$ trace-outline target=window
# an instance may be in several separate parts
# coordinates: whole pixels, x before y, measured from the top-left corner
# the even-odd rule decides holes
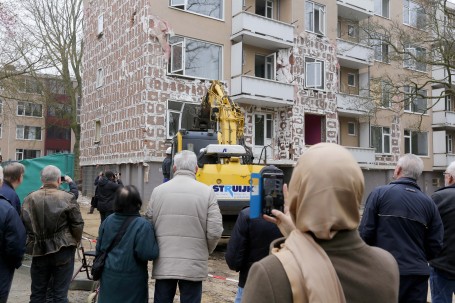
[[[323,35],[325,34],[325,6],[316,3],[311,1],[306,1],[305,6],[305,30],[318,34]]]
[[[273,127],[273,123],[272,114],[255,114],[254,117],[254,144],[257,146],[262,146],[270,144],[270,140],[272,139]]]
[[[53,149],[47,149],[46,151],[46,155],[49,155],[57,153],[69,153],[69,150],[65,150]]]
[[[95,120],[95,138],[94,143],[99,143],[101,139],[101,121],[97,120],[96,122]]]
[[[103,14],[102,14],[98,16],[97,31],[97,37],[99,38],[103,35],[104,27],[104,19]]]
[[[324,72],[324,63],[323,61],[310,58],[305,58],[305,87],[308,88],[324,89],[325,88],[324,77],[325,73]]]
[[[41,127],[40,127],[17,125],[16,128],[16,139],[31,140],[41,140]]]
[[[427,94],[426,90],[420,90],[416,93],[414,88],[412,88],[409,86],[405,86],[404,89],[404,110],[409,112],[418,113],[426,113],[427,109],[427,97],[426,99]]]
[[[28,102],[19,101],[17,105],[17,115],[20,116],[40,117],[42,117],[42,106],[43,105],[34,103]]]
[[[377,34],[375,39],[372,39],[370,42],[374,50],[374,57],[376,61],[384,62],[385,63],[389,63],[389,46],[384,37],[384,36]]]
[[[356,134],[356,126],[355,122],[348,122],[348,135],[355,136]]]
[[[104,72],[103,68],[100,68],[97,70],[96,79],[95,87],[98,88],[102,86],[103,86],[104,82]]]
[[[380,105],[385,108],[389,108],[391,107],[392,97],[392,87],[390,83],[386,81],[381,81],[381,101]]]
[[[198,116],[199,104],[190,103],[178,101],[174,101],[168,100],[167,121],[167,137],[172,138],[181,129],[192,129],[193,127],[194,119]]]
[[[170,6],[178,9],[203,15],[219,19],[223,19],[223,0],[206,0],[202,1],[198,0],[170,0]]]
[[[452,95],[446,95],[445,98],[445,111],[454,111],[455,107],[454,105],[455,99]]]
[[[267,56],[261,55],[255,55],[255,76],[258,77],[268,79],[275,80],[275,74],[276,76],[275,68],[276,54],[274,53],[272,54]]]
[[[423,29],[425,25],[426,21],[426,17],[424,8],[419,4],[415,2],[408,0],[403,0],[403,23],[420,29]]]
[[[348,73],[348,86],[350,86],[355,87],[356,85],[356,74]]]
[[[41,151],[39,150],[32,150],[20,149],[16,149],[16,160],[18,161],[22,160],[29,159],[37,158],[41,156]]]
[[[349,37],[353,37],[353,38],[357,37],[357,27],[354,25],[348,25],[348,35]]]
[[[65,118],[69,116],[67,115],[71,115],[72,111],[71,105],[67,104],[51,104],[53,105],[48,105],[47,110],[47,115],[50,116],[54,116],[62,118]]]
[[[169,38],[169,42],[171,46],[171,56],[169,66],[169,73],[187,76],[196,78],[213,79],[221,79],[222,63],[222,47],[217,45],[197,40],[179,36],[174,36]]]
[[[404,130],[404,135],[405,153],[410,153],[421,156],[424,156],[428,155],[428,133],[426,132],[419,132],[408,130]]]
[[[453,151],[453,138],[451,134],[447,134],[446,137],[446,153],[452,153]]]
[[[371,129],[371,146],[376,149],[375,150],[376,153],[390,153],[391,138],[390,133],[390,127],[372,126]]]
[[[27,78],[23,78],[19,80],[18,87],[19,91],[28,93],[37,94],[41,94],[42,92],[41,86],[40,82],[34,79]]]
[[[57,139],[70,140],[71,138],[71,131],[69,127],[67,127],[67,128],[54,125],[52,125],[46,128],[46,138],[53,139]]]
[[[389,18],[389,0],[375,0],[375,4],[374,11],[375,14],[386,18]]]
[[[404,61],[403,63],[404,67],[416,70],[425,72],[426,70],[426,49],[411,45],[409,45],[405,48],[404,53]]]

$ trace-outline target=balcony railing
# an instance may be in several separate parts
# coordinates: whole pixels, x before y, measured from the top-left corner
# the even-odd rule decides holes
[[[433,114],[433,127],[438,126],[442,126],[455,127],[455,112],[447,111],[434,111]]]
[[[278,81],[248,76],[238,76],[231,79],[231,91],[230,89],[231,98],[237,102],[241,103],[276,107],[280,106],[293,105],[294,95],[294,86],[293,84],[278,82]]]
[[[293,46],[294,34],[294,27],[290,24],[251,13],[242,11],[234,16],[232,22],[232,34],[231,39],[235,42],[243,41],[243,43],[269,49],[289,48]]]
[[[365,164],[373,164],[375,161],[375,149],[373,148],[353,147],[350,147],[346,146],[344,147],[349,150],[354,157],[358,163]]]
[[[363,44],[355,43],[341,39],[337,39],[337,54],[340,65],[346,67],[356,69],[360,69],[369,65],[373,65],[374,61],[374,51],[372,47],[367,46]]]
[[[353,20],[357,20],[357,21],[365,19],[373,15],[374,13],[374,0],[337,0],[338,8],[338,16],[348,19]]]
[[[368,97],[364,97],[356,95],[352,95],[339,93],[337,96],[337,110],[342,113],[349,114],[354,116],[361,115],[369,115],[374,109],[375,105],[372,99]]]
[[[442,167],[444,168],[448,166],[451,162],[455,161],[455,154],[445,153],[440,154],[434,153],[433,155],[434,165],[432,166],[437,167]]]

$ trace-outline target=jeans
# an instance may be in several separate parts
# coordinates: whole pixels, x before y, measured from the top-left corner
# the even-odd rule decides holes
[[[155,285],[154,299],[154,303],[172,303],[176,292],[177,284],[178,284],[180,292],[180,303],[200,303],[202,296],[202,281],[194,281],[171,279],[157,279]]]
[[[429,268],[431,269],[430,278],[431,297],[433,303],[452,303],[452,297],[455,292],[455,280],[450,280],[441,275],[439,272],[432,267]]]
[[[238,287],[237,293],[235,299],[234,303],[241,303],[242,298],[243,294],[243,289],[242,287]]]
[[[33,257],[30,271],[32,283],[31,284],[31,290],[30,303],[41,303],[45,302],[62,303],[68,303],[67,295],[74,269],[75,247],[71,246],[69,247],[63,247],[57,252],[42,256]]]

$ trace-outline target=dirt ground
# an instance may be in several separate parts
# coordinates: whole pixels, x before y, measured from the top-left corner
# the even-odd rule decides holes
[[[220,243],[215,251],[209,258],[209,275],[215,276],[207,279],[203,284],[202,302],[207,303],[218,303],[233,302],[236,294],[237,289],[238,273],[230,270],[226,264],[224,257],[224,253],[228,239],[221,239]],[[94,214],[87,214],[90,207],[89,202],[89,198],[81,196],[78,200],[85,223],[84,230],[84,238],[83,245],[86,250],[94,249],[94,244],[88,239],[96,239],[100,221],[99,213],[95,210]],[[71,303],[79,303],[86,302],[88,296],[90,292],[86,291],[82,291],[70,290],[69,299]],[[149,279],[149,294],[150,298],[149,302],[153,302],[154,284],[154,280]],[[152,262],[149,262],[149,271],[151,277]],[[77,277],[83,278],[86,273],[79,273]],[[180,302],[177,292],[174,302]]]

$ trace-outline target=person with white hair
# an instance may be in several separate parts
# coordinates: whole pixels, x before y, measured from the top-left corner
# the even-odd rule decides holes
[[[443,173],[444,179],[444,186],[433,193],[431,197],[438,208],[443,223],[444,229],[443,247],[441,251],[434,259],[430,260],[431,271],[430,276],[431,299],[433,303],[439,303],[452,302],[452,297],[455,292],[455,161],[450,163]]]
[[[22,220],[27,231],[27,239],[26,252],[33,257],[30,271],[32,283],[31,284],[30,303],[43,303],[47,299],[53,302],[68,302],[67,296],[74,269],[74,260],[76,247],[81,240],[84,224],[77,201],[77,186],[68,175],[63,177],[70,187],[70,192],[59,189],[62,181],[60,169],[52,165],[48,165],[42,169],[41,174],[42,187],[38,190],[31,193],[24,199],[22,213]]]
[[[367,199],[359,230],[362,238],[367,244],[385,249],[393,255],[398,263],[400,275],[399,302],[427,302],[428,280],[430,273],[428,261],[434,258],[441,250],[444,231],[440,215],[436,206],[432,199],[422,192],[417,182],[424,168],[422,159],[412,154],[406,154],[399,159],[395,168],[393,176],[395,180],[387,185],[378,187],[372,191]]]
[[[222,218],[215,194],[212,188],[196,180],[197,162],[195,152],[184,150],[174,156],[173,178],[169,181],[160,185],[153,190],[147,209],[146,217],[153,223],[160,253],[158,257],[153,263],[152,278],[156,279],[154,298],[154,302],[173,302],[178,284],[181,302],[200,302],[202,294],[202,281],[206,280],[208,273],[208,256],[215,248],[221,236],[223,230],[222,223]]]
[[[0,194],[0,274],[0,303],[5,303],[7,302],[15,270],[21,266],[21,262],[25,251],[26,237],[26,232],[23,224],[15,208],[4,196]],[[0,187],[3,182],[3,169],[0,165]]]

